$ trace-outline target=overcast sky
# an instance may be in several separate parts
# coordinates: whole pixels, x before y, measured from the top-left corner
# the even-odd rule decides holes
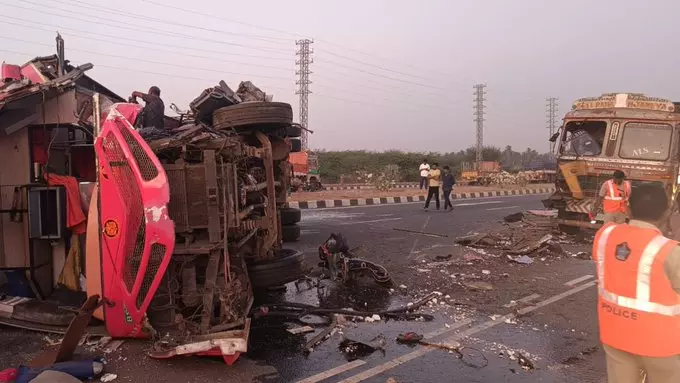
[[[173,102],[183,108],[204,89],[223,79],[235,89],[241,80],[250,80],[280,101],[291,102],[298,119],[298,102],[295,93],[295,38],[314,38],[309,112],[310,144],[311,148],[434,151],[456,151],[475,144],[475,128],[472,115],[473,83],[487,83],[484,144],[547,151],[546,97],[559,97],[559,118],[576,98],[617,91],[643,92],[653,96],[680,100],[680,65],[675,26],[680,10],[680,1],[581,0],[559,1],[519,0],[463,1],[427,0],[420,2],[397,0],[289,0],[285,1],[165,0],[0,0],[0,56],[6,62],[21,63],[32,57],[54,53],[54,33],[59,30],[66,41],[66,57],[76,65],[91,61],[96,67],[88,74],[125,97],[134,90],[146,91],[151,84],[160,86],[166,106]]]

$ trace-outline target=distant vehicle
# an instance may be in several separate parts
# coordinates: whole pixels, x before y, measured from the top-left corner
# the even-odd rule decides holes
[[[293,179],[291,182],[291,188],[295,191],[314,191],[323,190],[323,187],[321,183],[318,156],[307,152],[302,151],[300,152],[293,152],[289,154],[288,162],[292,165],[293,175]]]
[[[463,162],[461,165],[461,175],[458,181],[459,185],[476,185],[485,186],[491,184],[492,175],[499,173],[501,170],[499,162],[495,161],[485,161],[481,162]]]
[[[675,138],[680,130],[680,104],[663,99],[650,97],[637,93],[608,93],[599,97],[578,99],[573,105],[572,110],[566,113],[562,127],[551,139],[557,142],[557,157],[556,192],[544,202],[547,207],[557,209],[561,224],[567,226],[590,227],[588,215],[594,205],[600,186],[613,175],[614,170],[622,170],[632,182],[633,193],[639,184],[652,184],[664,190],[670,200],[677,200],[680,175],[680,143]]]

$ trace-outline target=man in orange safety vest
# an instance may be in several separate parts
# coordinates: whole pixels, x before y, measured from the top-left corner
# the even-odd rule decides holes
[[[597,267],[598,283],[598,311],[600,335],[605,353],[609,383],[640,383],[640,370],[645,371],[651,383],[663,383],[680,382],[680,249],[677,242],[664,237],[658,227],[665,220],[669,202],[664,189],[654,185],[640,185],[630,199],[630,211],[632,218],[629,224],[607,223],[595,235],[592,255]]]
[[[597,214],[598,209],[602,204],[604,213],[604,223],[614,222],[615,223],[625,223],[628,215],[628,202],[631,195],[631,183],[625,180],[625,175],[622,171],[618,170],[614,172],[613,178],[603,183],[601,187],[594,207],[591,214],[594,218]]]

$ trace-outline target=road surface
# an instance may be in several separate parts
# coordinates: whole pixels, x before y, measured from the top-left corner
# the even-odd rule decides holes
[[[517,211],[541,208],[540,196],[522,196],[456,202],[454,212],[423,211],[421,203],[303,211],[302,239],[291,246],[305,251],[309,262],[317,263],[317,247],[333,232],[343,232],[351,247],[358,246],[358,256],[383,264],[391,273],[395,283],[392,291],[367,284],[346,288],[330,285],[320,293],[315,289],[298,291],[290,285],[286,292],[274,293],[260,300],[291,300],[337,308],[380,309],[406,304],[432,291],[442,292],[437,304],[423,310],[436,316],[432,322],[401,322],[348,323],[341,329],[344,336],[366,342],[381,333],[386,339],[385,350],[351,360],[338,350],[341,334],[336,334],[306,356],[299,347],[314,334],[293,335],[285,331],[279,321],[254,321],[249,354],[229,368],[217,360],[194,358],[161,361],[151,360],[143,355],[146,343],[126,341],[120,349],[106,356],[107,370],[118,374],[117,382],[157,381],[180,382],[298,382],[313,383],[386,382],[390,377],[400,382],[602,382],[605,374],[603,356],[598,340],[593,266],[591,262],[567,256],[546,256],[529,265],[512,264],[498,254],[481,254],[454,244],[454,238],[467,233],[497,227],[504,216]],[[42,344],[42,335],[0,328],[0,367],[5,368],[23,360]],[[463,360],[444,350],[425,347],[409,347],[395,343],[396,335],[409,331],[425,334],[432,341],[463,345]],[[537,369],[525,371],[516,360],[520,354],[530,359]],[[486,282],[492,290],[475,290],[464,287],[468,281]],[[449,255],[454,259],[475,259],[470,262],[439,262],[436,257]],[[427,236],[398,231],[394,228],[436,233],[447,236]],[[478,369],[486,358],[488,365]]]

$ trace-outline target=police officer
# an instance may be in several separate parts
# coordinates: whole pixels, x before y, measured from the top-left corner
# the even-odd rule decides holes
[[[604,213],[604,222],[625,223],[628,212],[628,204],[631,193],[631,186],[630,182],[625,180],[625,175],[621,170],[616,170],[613,175],[613,178],[603,183],[598,194],[598,197],[591,213],[593,217],[597,215],[598,209],[602,204]]]
[[[629,224],[608,223],[597,232],[593,246],[593,257],[597,266],[598,280],[598,310],[600,337],[605,351],[609,383],[640,383],[640,370],[645,371],[652,383],[663,383],[680,382],[680,249],[677,242],[663,236],[659,227],[665,219],[669,202],[663,189],[653,185],[641,185],[630,198],[630,211],[632,219]]]

